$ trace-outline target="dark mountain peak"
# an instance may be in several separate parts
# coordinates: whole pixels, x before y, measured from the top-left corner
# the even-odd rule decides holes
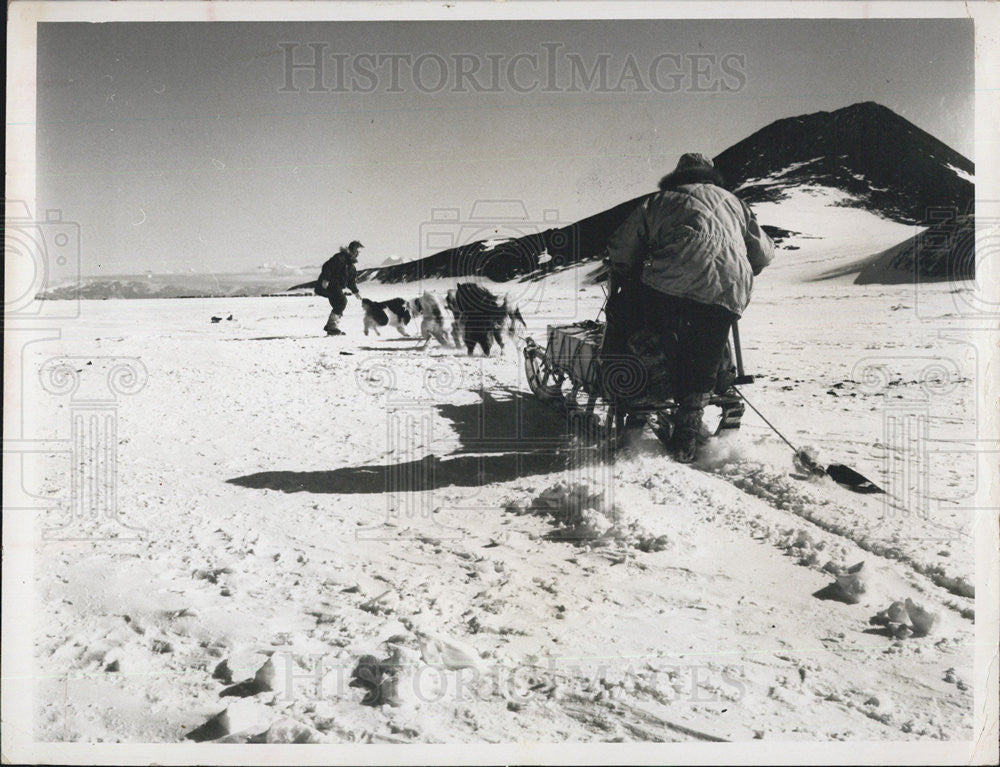
[[[814,131],[834,127],[840,134],[875,128],[886,130],[895,130],[914,135],[938,144],[966,163],[972,164],[968,160],[931,135],[889,108],[874,101],[865,101],[846,106],[832,111],[820,111],[776,120],[741,142],[728,149],[720,157],[761,134],[774,135],[787,131],[793,126],[802,126]]]
[[[950,156],[960,167],[964,164],[969,167],[962,169],[972,173],[973,165],[969,160],[891,109],[874,101],[864,101],[828,113],[819,111],[818,115],[825,115],[833,122],[847,129],[861,130],[896,131],[903,135],[911,136],[920,141],[939,148]]]
[[[903,119],[890,109],[874,101],[866,101],[853,104],[831,111],[825,111],[821,110],[816,112],[784,118],[774,121],[768,127],[785,123],[792,123],[815,122],[826,120],[879,119]]]
[[[895,116],[898,116],[891,109],[874,101],[862,101],[834,111],[844,112],[857,111],[867,111],[880,112]]]
[[[871,100],[828,112],[822,111],[775,121],[721,153],[713,162],[747,202],[776,201],[786,198],[789,188],[804,186],[827,186],[847,192],[859,206],[867,207],[888,218],[906,223],[920,223],[934,217],[931,211],[950,206],[960,213],[970,209],[973,196],[973,162],[888,108]]]
[[[906,121],[902,117],[887,107],[874,101],[863,101],[830,112],[831,115],[864,115]]]

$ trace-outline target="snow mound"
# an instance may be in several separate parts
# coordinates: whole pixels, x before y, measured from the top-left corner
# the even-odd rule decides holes
[[[940,616],[939,612],[928,610],[908,597],[902,601],[896,600],[887,608],[879,612],[869,620],[870,624],[884,627],[886,634],[896,639],[904,639],[910,637],[924,637],[934,632],[937,628],[940,621]]]
[[[548,518],[556,528],[546,536],[554,540],[572,541],[581,546],[598,547],[616,544],[624,547],[646,552],[662,551],[670,547],[671,543],[667,535],[657,535],[649,531],[616,504],[608,503],[604,491],[594,492],[588,485],[580,483],[569,484],[560,482],[544,490],[537,496],[508,504],[505,510],[519,514],[532,514]]]

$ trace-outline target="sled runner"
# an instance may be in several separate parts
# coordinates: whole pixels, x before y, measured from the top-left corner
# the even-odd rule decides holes
[[[602,355],[606,324],[592,319],[571,324],[548,327],[545,348],[529,337],[523,350],[528,386],[537,399],[566,413],[573,432],[593,440],[607,440],[612,448],[621,447],[627,417],[650,422],[660,441],[668,442],[672,432],[672,417],[678,408],[669,390],[668,362],[651,351],[656,344],[649,344],[643,350],[641,334],[634,335],[634,353]],[[719,418],[711,433],[715,434],[740,427],[744,404],[734,386],[752,382],[754,377],[738,373],[737,361],[741,360],[738,333],[734,333],[725,350],[709,405],[719,408]]]

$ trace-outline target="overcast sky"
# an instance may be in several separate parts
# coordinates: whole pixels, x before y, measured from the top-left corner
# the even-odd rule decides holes
[[[81,226],[84,275],[179,271],[247,272],[264,263],[319,264],[339,245],[358,238],[366,245],[361,265],[426,255],[443,230],[465,238],[488,222],[469,225],[475,200],[519,200],[527,211],[528,222],[496,222],[501,234],[575,220],[651,190],[682,152],[699,151],[712,156],[776,119],[875,99],[974,160],[972,21],[958,20],[643,22],[494,22],[40,24],[38,33],[37,200],[39,209],[56,208]],[[286,63],[308,61],[318,51],[322,68],[294,72],[290,83]],[[458,219],[434,223],[435,209],[458,209]]]

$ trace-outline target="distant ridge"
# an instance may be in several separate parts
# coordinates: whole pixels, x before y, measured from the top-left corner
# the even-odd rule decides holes
[[[489,247],[486,241],[478,241],[441,251],[426,257],[393,266],[359,270],[359,279],[377,279],[382,282],[394,283],[441,277],[483,277],[501,283],[539,270],[552,271],[571,264],[597,258],[603,250],[608,237],[638,204],[649,195],[644,195],[563,227],[547,229]],[[545,251],[550,258],[542,265],[540,256]]]

